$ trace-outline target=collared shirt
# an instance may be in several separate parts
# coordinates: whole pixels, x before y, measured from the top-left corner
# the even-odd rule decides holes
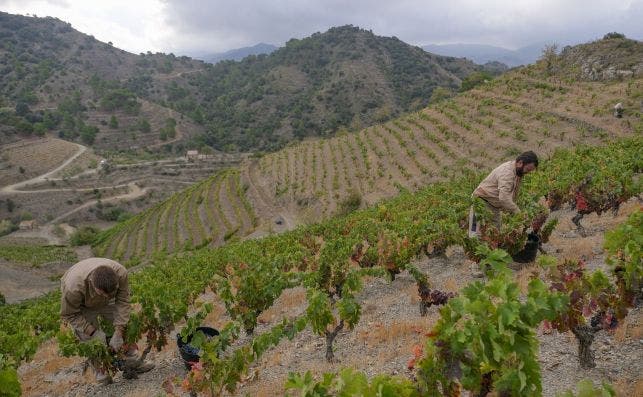
[[[82,314],[83,309],[98,309],[114,303],[114,326],[125,326],[129,319],[130,311],[128,278],[127,269],[117,262],[104,258],[90,258],[78,262],[67,270],[61,280],[61,318],[75,328],[84,332],[89,324]],[[91,280],[91,273],[100,266],[108,266],[114,270],[118,277],[118,289],[107,298],[97,292]]]
[[[520,211],[519,207],[515,203],[521,180],[521,178],[516,173],[515,161],[513,160],[504,163],[493,170],[479,185],[473,192],[473,196],[482,198],[493,207],[507,211],[507,212],[516,213]]]

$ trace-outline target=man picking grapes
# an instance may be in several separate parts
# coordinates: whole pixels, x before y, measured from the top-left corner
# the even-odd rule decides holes
[[[526,151],[518,156],[515,160],[508,161],[495,168],[478,186],[474,191],[472,196],[481,198],[485,203],[487,208],[491,211],[495,225],[500,229],[501,221],[501,212],[519,213],[520,209],[515,202],[522,177],[538,167],[538,156],[532,151]],[[469,237],[477,237],[479,232],[479,224],[473,206],[470,211],[469,220]]]
[[[99,328],[98,317],[114,325],[114,333],[109,340],[109,347],[114,353],[125,349],[126,359],[136,362],[137,351],[135,345],[124,348],[123,334],[130,315],[131,306],[129,300],[130,294],[127,269],[117,262],[103,258],[90,258],[78,262],[67,270],[61,280],[61,319],[72,328],[77,338],[82,342],[97,340],[103,343],[107,343],[106,334]],[[102,384],[111,383],[111,377],[102,368],[95,368],[97,381]],[[143,363],[136,368],[136,372],[141,373],[151,370],[155,365],[149,363]]]

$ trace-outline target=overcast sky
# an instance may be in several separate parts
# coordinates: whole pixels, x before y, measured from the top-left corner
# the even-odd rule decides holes
[[[227,1],[205,0],[0,0],[0,10],[16,14],[35,14],[39,16],[53,16],[71,23],[74,28],[105,42],[112,41],[115,46],[136,53],[150,51],[172,52],[178,55],[201,53],[221,52],[262,42],[281,45],[291,38],[303,38],[315,32],[322,32],[333,26],[351,24],[370,30],[379,35],[394,36],[413,45],[457,43],[491,44],[514,49],[522,46],[548,41],[560,43],[583,42],[602,37],[607,32],[618,31],[638,40],[643,40],[643,0],[423,0],[276,0],[254,1],[243,0]]]

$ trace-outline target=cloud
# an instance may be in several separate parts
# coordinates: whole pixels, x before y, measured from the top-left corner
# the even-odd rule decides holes
[[[163,4],[158,0],[113,0],[101,2],[78,0],[10,0],[0,2],[0,7],[2,11],[18,14],[34,14],[40,17],[47,16],[55,17],[70,23],[76,29],[84,33],[91,35],[104,42],[112,41],[116,47],[132,52],[159,51],[165,50],[157,32],[166,32],[163,28]]]
[[[301,38],[334,26],[349,24],[372,30],[376,34],[397,37],[411,44],[420,45],[431,43],[481,43],[515,48],[531,44],[552,41],[565,44],[595,39],[610,31],[617,31],[640,40],[643,36],[643,0],[624,0],[617,2],[605,0],[485,0],[452,0],[448,1],[424,0],[283,0],[263,1],[237,0],[233,1],[211,0],[119,0],[96,2],[76,0],[0,1],[0,8],[9,12],[32,13],[55,16],[72,23],[74,27],[105,41],[113,41],[116,46],[135,52],[160,50],[180,54],[203,52],[219,52],[263,42],[281,45],[291,38]]]
[[[436,1],[404,0],[395,2],[379,0],[373,1],[362,0],[344,1],[281,0],[266,2],[239,0],[234,2],[214,0],[165,0],[165,23],[176,32],[170,45],[175,49],[220,51],[261,42],[281,44],[293,37],[305,37],[316,31],[324,31],[333,26],[353,24],[382,35],[395,36],[412,44],[469,42],[491,44],[515,48],[536,42],[553,41],[564,43],[583,41],[599,38],[608,31],[618,31],[640,40],[643,35],[643,0],[614,2],[605,0],[543,0],[539,1],[523,0],[489,0],[482,2],[475,0]]]

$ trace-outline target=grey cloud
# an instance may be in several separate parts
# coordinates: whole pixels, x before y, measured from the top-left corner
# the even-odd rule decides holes
[[[18,5],[22,7],[26,7],[30,6],[37,5],[38,1],[30,0],[0,0],[0,7],[4,8],[7,7],[14,6]],[[51,5],[63,8],[69,8],[70,6],[69,2],[65,0],[46,0],[43,2]],[[36,14],[38,12],[33,12]]]
[[[369,1],[365,0],[345,1],[336,0],[318,1],[305,1],[285,0],[270,1],[164,0],[166,22],[176,33],[168,46],[170,51],[221,51],[263,42],[282,44],[292,37],[301,38],[337,25],[350,24],[373,30],[378,35],[396,36],[409,43],[419,45],[430,43],[461,42],[493,44],[516,48],[536,42],[553,41],[563,43],[585,41],[600,37],[608,31],[620,31],[631,37],[640,39],[643,35],[643,0],[614,2],[605,0],[588,0],[521,2],[464,0],[431,2],[417,0],[387,1]]]

